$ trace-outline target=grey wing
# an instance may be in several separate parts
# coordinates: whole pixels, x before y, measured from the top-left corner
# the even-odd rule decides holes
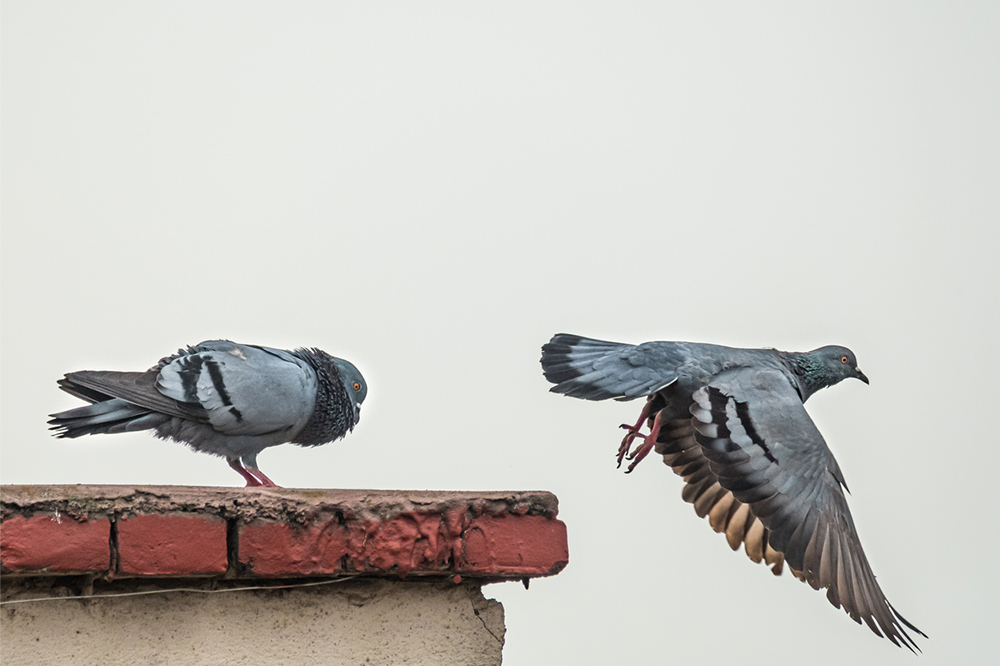
[[[807,414],[797,392],[780,371],[744,369],[723,372],[708,385],[695,391],[692,410],[695,438],[719,483],[750,510],[768,530],[769,545],[782,554],[795,575],[816,589],[827,588],[827,597],[834,606],[841,607],[857,622],[865,622],[872,631],[912,650],[918,649],[903,626],[924,635],[895,611],[882,593],[861,546],[843,491],[843,477],[821,434]]]
[[[730,547],[735,551],[742,544],[748,557],[756,563],[765,562],[776,576],[783,570],[784,556],[769,545],[769,531],[751,511],[749,506],[736,499],[732,492],[722,486],[696,440],[691,418],[679,418],[663,422],[657,438],[656,450],[675,473],[683,478],[685,483],[681,498],[694,506],[697,515],[708,520],[713,530],[724,535]],[[654,401],[654,414],[658,407]]]
[[[175,357],[160,368],[156,381],[156,388],[162,395],[184,404],[200,407],[215,430],[228,435],[260,435],[287,431],[292,437],[308,422],[315,406],[317,380],[315,372],[301,359],[286,351],[223,341],[215,341],[195,346],[189,353]]]
[[[542,349],[541,362],[545,378],[556,385],[549,390],[565,395],[590,400],[601,400],[612,398],[622,401],[649,395],[677,380],[676,369],[681,362],[679,358],[672,358],[670,343],[646,343],[639,346],[591,339],[569,334],[556,334]]]
[[[146,412],[153,412],[196,421],[207,421],[207,416],[199,406],[182,404],[159,392],[156,387],[157,373],[155,369],[144,372],[82,371],[69,373],[58,382],[59,387],[64,391],[94,404],[96,409],[107,411],[111,406],[105,404],[116,398],[137,408],[130,410],[133,416]],[[80,407],[77,411],[87,409]]]
[[[237,346],[233,342],[222,340],[202,342],[198,345],[179,350],[176,354],[161,359],[157,365],[145,372],[91,371],[79,371],[68,374],[57,383],[62,390],[91,403],[102,403],[116,398],[144,410],[200,422],[208,422],[208,416],[199,401],[169,395],[159,390],[160,371],[173,364],[175,369],[186,363],[185,359],[203,352],[218,351],[228,352]],[[106,405],[101,408],[107,410]]]

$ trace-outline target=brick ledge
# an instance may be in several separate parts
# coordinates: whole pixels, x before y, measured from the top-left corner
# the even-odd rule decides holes
[[[28,486],[0,485],[0,566],[4,575],[35,576],[90,574],[105,577],[161,577],[272,578],[346,575],[472,577],[488,580],[520,579],[557,574],[569,562],[565,524],[556,519],[559,504],[553,494],[542,491],[427,491],[224,488],[175,486],[113,486],[91,485]]]

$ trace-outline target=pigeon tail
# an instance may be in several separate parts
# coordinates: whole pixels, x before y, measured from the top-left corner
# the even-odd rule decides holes
[[[604,385],[606,376],[598,367],[601,361],[632,347],[625,344],[592,339],[570,334],[558,334],[542,347],[541,362],[545,378],[555,385],[549,390],[565,395],[590,400],[602,400],[610,398],[621,397],[620,393]]]
[[[168,417],[150,411],[119,399],[109,399],[86,406],[53,414],[48,422],[50,429],[54,431],[57,438],[76,438],[84,435],[97,434],[108,434],[139,431],[154,428],[164,422]]]
[[[554,384],[550,391],[588,400],[612,399],[626,401],[647,396],[666,387],[677,379],[676,372],[651,368],[648,362],[652,358],[656,364],[674,367],[682,363],[682,350],[678,346],[655,343],[653,347],[639,346],[599,340],[568,334],[558,334],[542,347],[541,363],[545,377]]]

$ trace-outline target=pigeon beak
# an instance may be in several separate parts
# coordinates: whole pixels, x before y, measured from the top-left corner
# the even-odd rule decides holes
[[[856,377],[862,381],[867,385],[870,384],[869,380],[865,374],[859,368],[855,368],[856,373]]]

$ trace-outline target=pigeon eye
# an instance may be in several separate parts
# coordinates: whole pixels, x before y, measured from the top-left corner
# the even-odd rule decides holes
[[[356,382],[353,385],[353,389],[356,391],[360,390],[361,386],[360,383]]]
[[[842,356],[841,359],[840,359],[843,364],[847,364],[849,360],[847,356],[845,355],[846,356]]]

